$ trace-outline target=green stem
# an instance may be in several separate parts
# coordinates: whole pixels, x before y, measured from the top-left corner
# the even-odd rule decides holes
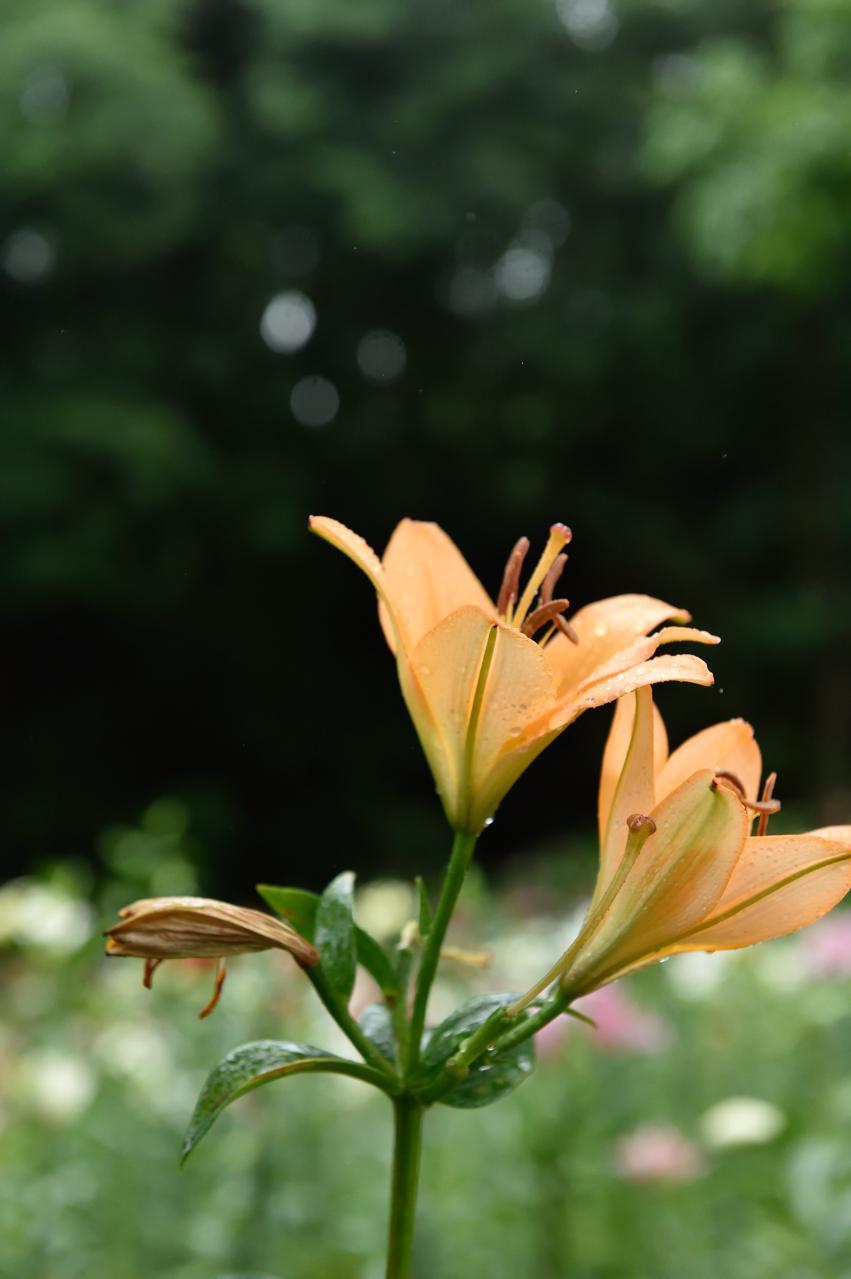
[[[394,1146],[386,1279],[410,1279],[415,1217],[421,1153],[422,1105],[408,1097],[394,1099]]]
[[[367,1063],[386,1076],[396,1077],[392,1065],[369,1039],[349,1012],[346,1005],[329,983],[318,966],[305,971],[323,1005]]]
[[[477,835],[472,833],[457,831],[455,838],[440,897],[428,934],[425,940],[417,979],[410,1024],[407,1066],[409,1074],[415,1067],[419,1058],[420,1044],[424,1028],[429,994],[436,973],[443,941],[469,866],[476,845]]]
[[[525,1018],[511,1030],[496,1040],[492,1046],[495,1051],[501,1053],[510,1049],[529,1038],[559,1015],[568,1011],[569,998],[558,987],[556,993],[533,1014]]]

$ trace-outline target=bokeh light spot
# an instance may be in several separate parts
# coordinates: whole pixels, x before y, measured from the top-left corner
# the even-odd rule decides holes
[[[526,245],[509,248],[497,262],[494,268],[494,278],[497,288],[502,296],[511,301],[524,302],[532,301],[542,294],[549,282],[551,269],[548,256],[538,248]]]
[[[357,361],[363,375],[374,382],[387,382],[396,379],[403,373],[407,360],[406,348],[402,340],[395,334],[386,330],[376,330],[366,333],[357,345]]]
[[[264,310],[260,324],[261,337],[270,349],[278,353],[292,353],[303,347],[313,334],[316,324],[316,313],[314,305],[306,295],[297,291],[288,291],[274,296]]]
[[[18,282],[27,284],[40,282],[51,270],[55,262],[56,253],[53,243],[43,232],[31,227],[22,227],[11,234],[5,241],[0,249],[0,263],[7,275]]]
[[[336,417],[340,403],[339,395],[335,386],[330,380],[320,376],[308,376],[298,381],[291,392],[290,407],[295,418],[303,425],[313,427],[326,426]]]
[[[556,8],[558,15],[571,38],[578,47],[591,52],[604,50],[614,41],[619,29],[619,21],[609,0],[556,0]]]

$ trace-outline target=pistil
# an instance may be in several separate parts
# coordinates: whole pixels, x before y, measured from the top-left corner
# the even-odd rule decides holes
[[[563,547],[572,540],[572,532],[568,527],[560,522],[551,526],[547,544],[535,568],[528,581],[518,604],[512,623],[520,628],[523,623],[534,599]]]

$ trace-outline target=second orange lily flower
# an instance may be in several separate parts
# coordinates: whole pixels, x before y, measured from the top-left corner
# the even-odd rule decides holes
[[[741,948],[806,927],[834,907],[851,888],[851,826],[835,826],[799,834],[767,835],[767,819],[780,805],[772,798],[775,776],[770,775],[759,799],[761,755],[749,723],[735,719],[704,729],[669,755],[664,724],[646,687],[618,703],[604,756],[599,796],[600,864],[593,898],[579,936],[551,970],[516,1004],[519,1011],[558,976],[563,992],[573,1000],[631,971],[680,952]],[[757,833],[751,834],[751,824],[758,813]]]
[[[642,686],[674,680],[710,685],[714,680],[704,661],[692,654],[654,656],[661,645],[683,641],[718,643],[714,636],[681,624],[649,633],[666,622],[689,622],[689,614],[660,600],[636,594],[618,596],[587,605],[566,622],[567,599],[554,597],[571,531],[560,523],[552,526],[545,550],[521,590],[521,575],[529,543],[521,538],[510,555],[497,602],[492,601],[450,538],[436,524],[405,519],[395,529],[382,560],[362,538],[334,519],[311,516],[309,528],[348,556],[366,573],[378,593],[383,631],[396,658],[402,691],[452,827],[475,834],[485,825],[512,784],[545,747],[584,711],[611,701]]]

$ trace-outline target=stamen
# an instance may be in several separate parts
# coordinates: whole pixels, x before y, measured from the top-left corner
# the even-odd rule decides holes
[[[552,600],[555,586],[560,578],[568,558],[564,552],[557,556],[542,582],[539,594],[539,605],[546,605]]]
[[[158,966],[163,962],[163,958],[146,958],[144,962],[143,980],[142,981],[143,987],[147,989],[152,989],[152,983],[153,975]]]
[[[578,645],[580,642],[579,635],[571,623],[566,620],[563,616],[559,615],[552,619],[554,623],[558,628],[573,644]]]
[[[218,1005],[221,995],[223,986],[226,976],[226,964],[224,959],[219,959],[217,969],[213,992],[211,998],[198,1014],[199,1019],[204,1019],[210,1015]]]
[[[552,600],[538,608],[526,619],[521,628],[522,633],[531,638],[544,625],[550,622],[569,606],[569,601],[565,599]]]
[[[505,615],[517,599],[520,575],[530,544],[528,537],[521,537],[516,543],[509,556],[506,564],[497,603],[497,610],[500,615]]]
[[[777,772],[771,772],[766,779],[761,796],[761,802],[765,804],[771,801],[777,779]],[[769,818],[771,814],[766,810],[760,814],[756,832],[756,836],[762,836],[766,834]]]
[[[766,818],[780,811],[782,806],[779,800],[775,800],[769,797],[758,801],[749,800],[746,795],[740,779],[734,774],[726,770],[719,770],[711,783],[711,788],[716,789],[719,780],[725,780],[730,782],[735,790],[739,799],[745,807],[756,813],[763,814]]]
[[[724,779],[730,782],[738,792],[740,797],[744,800],[746,796],[745,788],[738,776],[732,772],[727,770],[716,770],[715,775],[715,779],[713,782],[713,788],[717,779]]]

